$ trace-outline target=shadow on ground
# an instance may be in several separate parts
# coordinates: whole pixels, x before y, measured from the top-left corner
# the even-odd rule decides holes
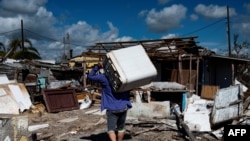
[[[92,141],[110,141],[108,136],[106,132],[102,133],[96,134],[92,134],[89,136],[85,136],[79,138],[82,139]],[[128,140],[133,138],[130,136],[131,135],[126,134],[125,135],[123,140]]]

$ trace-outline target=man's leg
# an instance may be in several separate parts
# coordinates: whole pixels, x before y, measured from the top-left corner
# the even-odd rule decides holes
[[[116,135],[115,131],[116,129],[116,125],[118,117],[110,111],[108,109],[106,113],[107,117],[107,125],[108,135],[111,141],[116,141]]]
[[[127,111],[123,111],[125,112],[119,113],[119,117],[117,123],[118,137],[118,141],[122,141],[125,134],[125,125],[127,113]]]
[[[116,135],[114,131],[109,131],[108,133],[110,140],[111,141],[116,141]],[[118,136],[119,138],[119,135]]]
[[[118,141],[122,141],[125,134],[125,130],[123,131],[118,131]]]

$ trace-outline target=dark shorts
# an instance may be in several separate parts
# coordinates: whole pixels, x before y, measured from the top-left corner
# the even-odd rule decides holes
[[[125,110],[117,111],[113,111],[107,110],[106,114],[107,116],[107,128],[108,132],[112,131],[116,131],[121,132],[125,130],[125,125],[127,113],[127,109]]]

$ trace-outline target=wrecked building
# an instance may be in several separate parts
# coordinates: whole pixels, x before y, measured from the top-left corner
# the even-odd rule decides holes
[[[176,82],[184,85],[190,90],[195,90],[195,94],[200,95],[204,86],[216,86],[219,88],[225,88],[235,84],[235,79],[239,76],[241,72],[240,67],[245,66],[249,63],[249,59],[244,59],[228,57],[217,55],[213,52],[196,44],[195,39],[198,37],[188,37],[186,38],[174,38],[170,39],[148,40],[137,41],[117,42],[112,42],[96,43],[96,45],[89,48],[88,51],[83,53],[83,56],[93,56],[101,59],[104,55],[106,53],[112,50],[133,46],[138,44],[143,46],[157,69],[158,75],[155,81],[159,81]]]
[[[107,52],[118,49],[139,45],[143,47],[157,69],[157,75],[154,81],[148,85],[143,86],[135,89],[132,94],[135,107],[129,112],[130,118],[146,118],[143,123],[137,120],[128,121],[128,125],[132,126],[152,123],[152,128],[140,129],[142,132],[133,132],[133,135],[139,135],[150,131],[171,129],[175,131],[179,129],[175,125],[167,126],[173,121],[164,121],[160,122],[166,126],[162,129],[154,124],[159,124],[159,120],[153,120],[160,118],[176,120],[180,119],[180,125],[185,131],[190,140],[194,140],[194,136],[191,131],[211,132],[214,125],[220,124],[226,121],[231,121],[243,114],[246,105],[244,94],[239,85],[236,85],[238,76],[241,71],[239,67],[247,64],[250,60],[220,56],[205,48],[198,46],[195,40],[198,37],[187,37],[185,38],[179,38],[135,41],[119,42],[109,42],[97,43],[77,58],[73,58],[65,64],[55,64],[46,62],[32,61],[27,60],[10,64],[0,64],[5,67],[0,68],[1,74],[7,74],[9,80],[18,80],[14,83],[22,83],[26,87],[31,99],[30,105],[40,102],[40,97],[45,105],[47,112],[52,113],[67,111],[73,111],[81,108],[78,100],[82,101],[88,94],[94,104],[98,104],[101,97],[98,84],[94,84],[86,79],[86,74],[91,67],[104,57]],[[48,124],[42,124],[39,128],[48,128]],[[226,95],[229,98],[221,102]],[[40,94],[38,99],[34,94]],[[178,113],[182,115],[175,117]],[[241,109],[236,109],[238,105]],[[203,118],[203,122],[198,121]],[[79,118],[73,118],[75,121]],[[191,105],[189,101],[192,101]]]

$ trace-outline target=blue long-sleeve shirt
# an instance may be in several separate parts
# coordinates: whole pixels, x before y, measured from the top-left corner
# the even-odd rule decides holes
[[[109,110],[113,110],[113,111],[117,110],[121,110],[125,108],[126,106],[129,108],[133,107],[132,106],[129,97],[129,92],[116,93],[113,91],[111,86],[109,82],[107,77],[103,74],[97,74],[98,70],[101,69],[97,66],[94,66],[90,73],[89,73],[87,77],[88,79],[93,81],[98,82],[100,83],[102,88],[101,103],[101,111],[105,110],[103,109]]]

